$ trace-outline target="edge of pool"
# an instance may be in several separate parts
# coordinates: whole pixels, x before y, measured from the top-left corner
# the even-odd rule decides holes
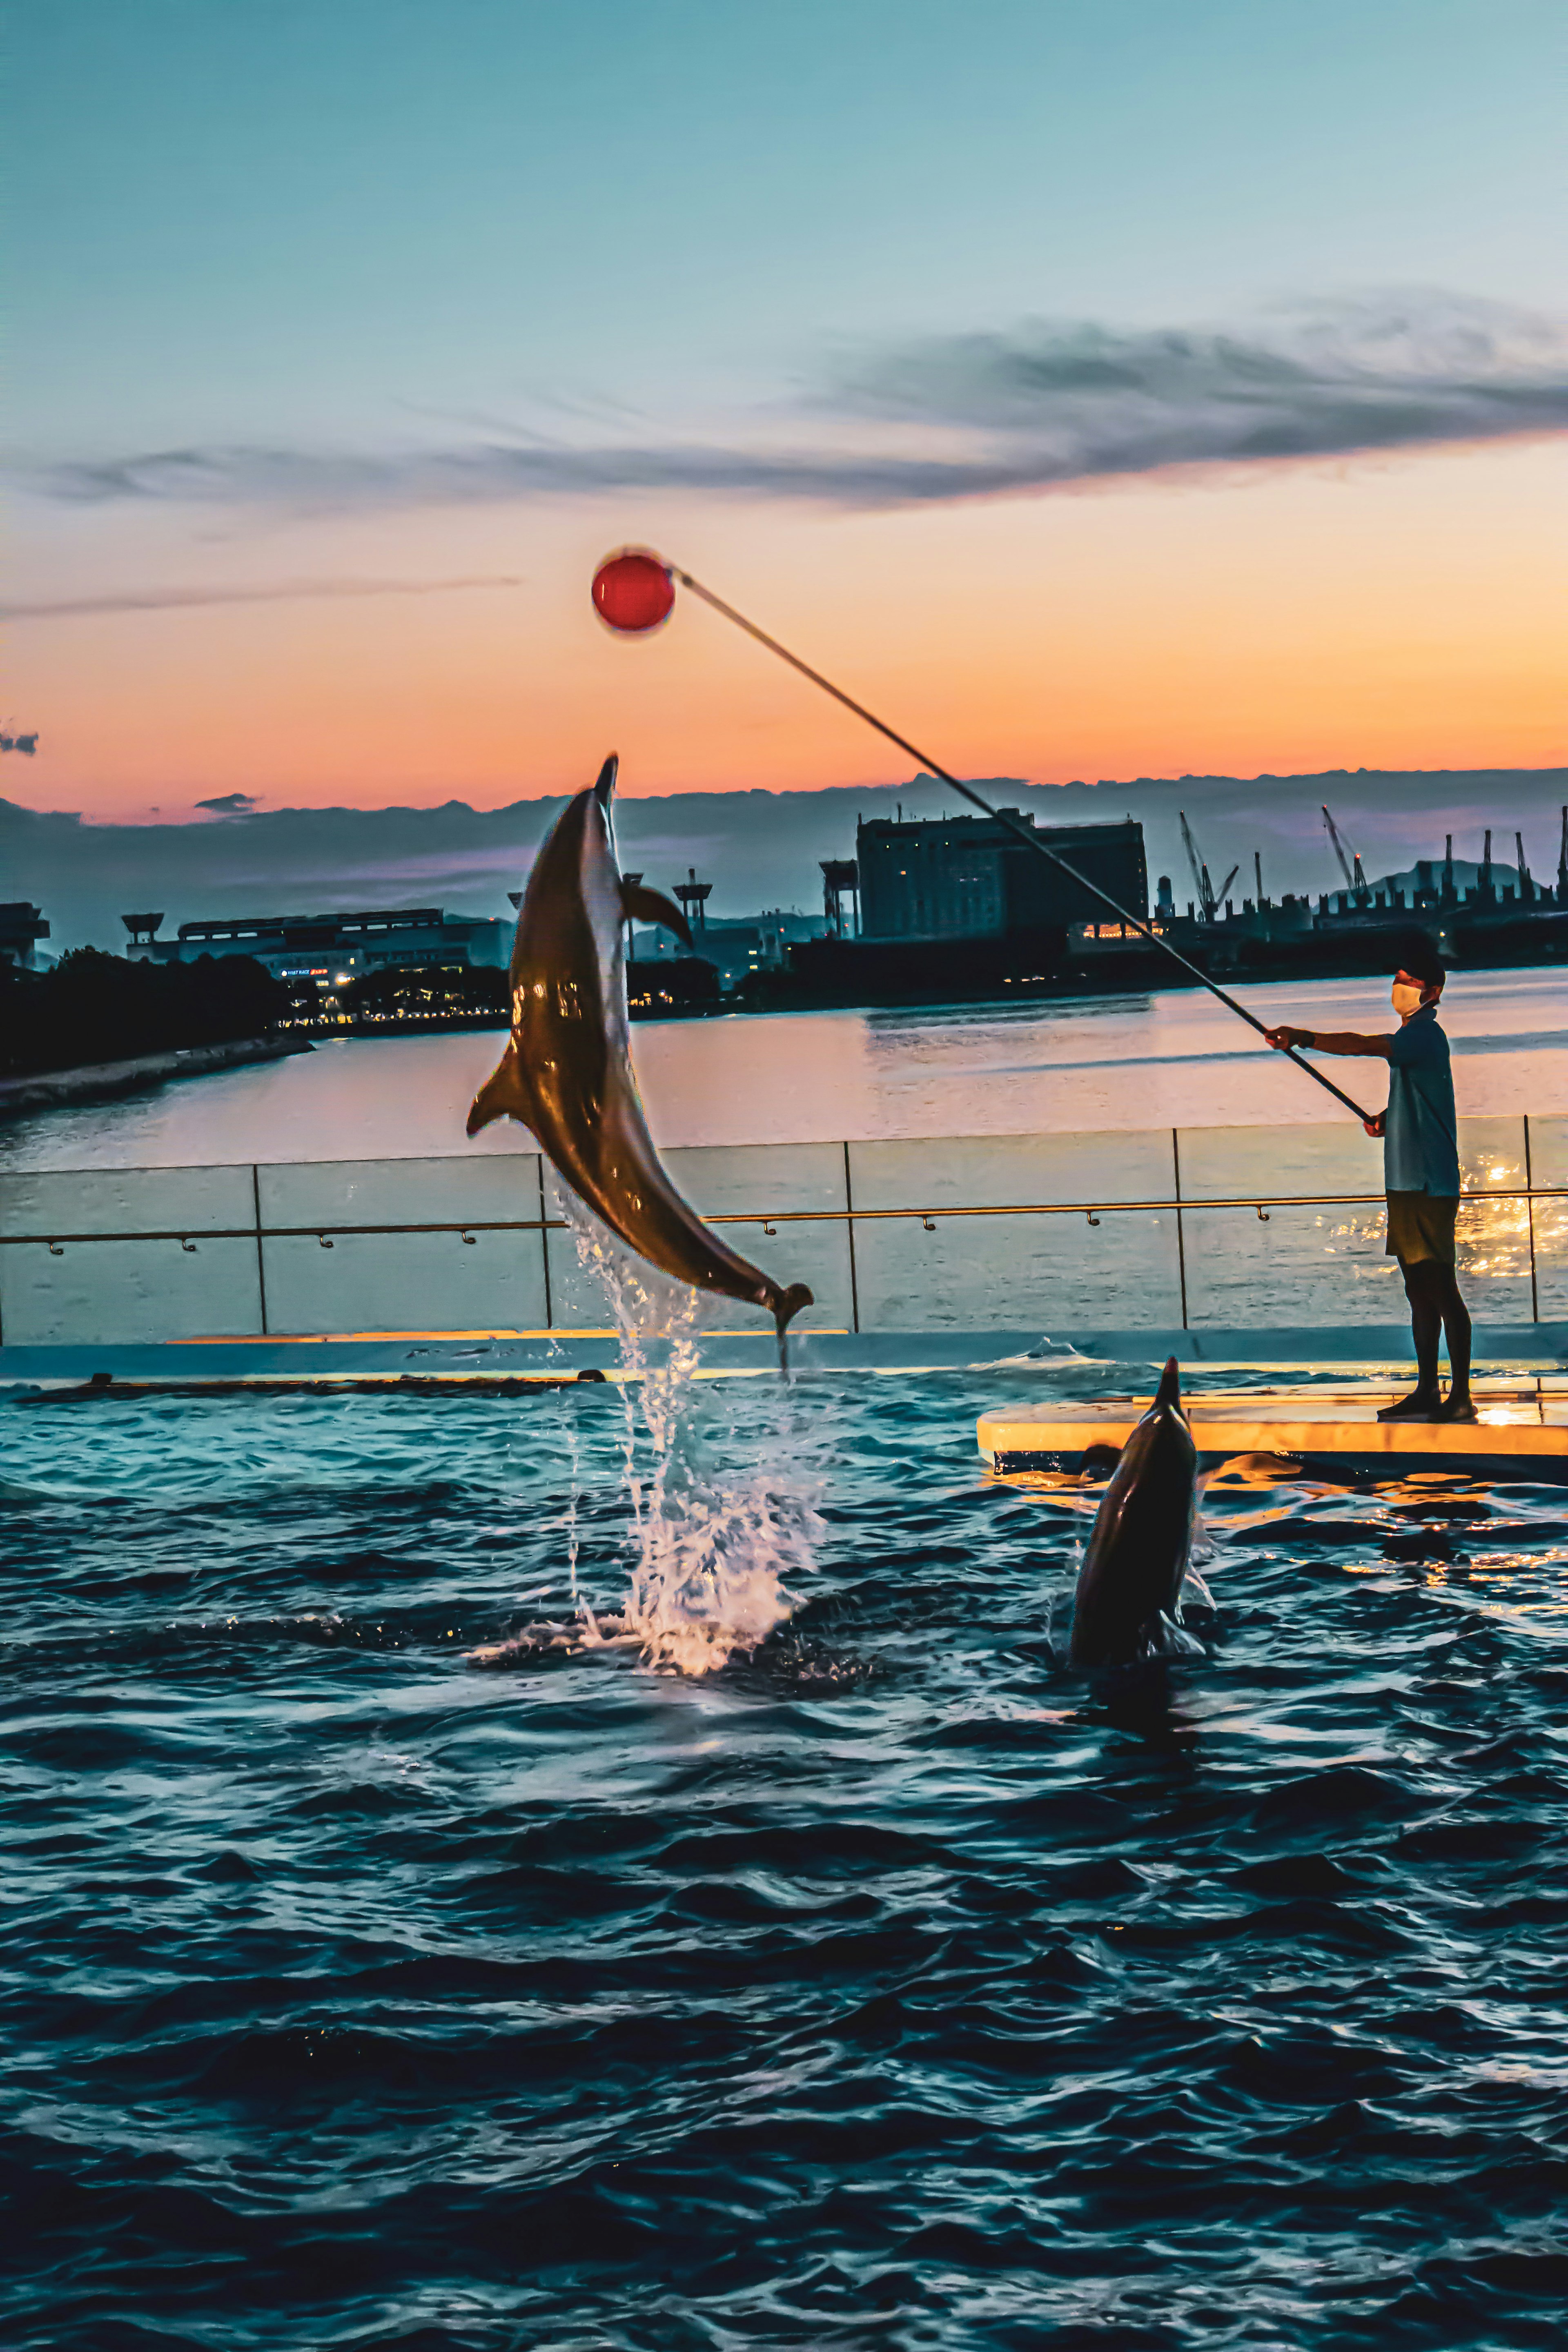
[[[424,1392],[453,1387],[505,1391],[638,1375],[622,1364],[616,1334],[604,1332],[352,1335],[124,1344],[0,1347],[0,1397],[48,1391],[258,1390],[359,1386]],[[1185,1367],[1227,1370],[1402,1371],[1410,1365],[1410,1334],[1403,1323],[1356,1327],[1176,1329],[1103,1328],[1043,1337],[1037,1329],[797,1332],[790,1341],[794,1370],[882,1373],[953,1370],[1057,1373],[1075,1368],[1085,1373],[1149,1366],[1173,1356]],[[1568,1322],[1476,1325],[1477,1370],[1568,1372]],[[773,1336],[766,1331],[700,1334],[701,1369],[711,1377],[771,1374],[777,1365]],[[649,1368],[666,1360],[668,1342],[650,1339],[643,1352]]]

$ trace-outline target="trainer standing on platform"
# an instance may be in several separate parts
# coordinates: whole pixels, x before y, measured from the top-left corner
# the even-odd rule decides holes
[[[1331,1055],[1383,1057],[1391,1066],[1387,1111],[1365,1124],[1369,1134],[1384,1135],[1387,1209],[1386,1253],[1397,1258],[1410,1306],[1418,1378],[1415,1392],[1381,1412],[1379,1419],[1470,1422],[1477,1418],[1469,1390],[1471,1322],[1457,1284],[1455,1227],[1460,1191],[1455,1102],[1448,1041],[1436,1018],[1446,971],[1432,942],[1417,938],[1405,943],[1391,997],[1402,1024],[1394,1035],[1325,1033],[1282,1025],[1267,1032],[1272,1046],[1312,1049]],[[1442,1399],[1437,1369],[1440,1334],[1446,1330],[1450,1375],[1448,1396]]]

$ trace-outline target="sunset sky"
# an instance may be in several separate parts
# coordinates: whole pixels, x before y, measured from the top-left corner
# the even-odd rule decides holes
[[[624,541],[660,547],[964,772],[1046,782],[1196,772],[1549,765],[1568,758],[1563,663],[1568,401],[1560,0],[845,0],[563,10],[495,0],[20,0],[9,37],[8,662],[2,719],[41,734],[38,756],[0,763],[0,793],[32,809],[165,823],[229,793],[274,807],[501,803],[578,787],[616,747],[629,793],[899,782],[900,758],[693,602],[647,643],[608,637],[587,601],[596,560]]]

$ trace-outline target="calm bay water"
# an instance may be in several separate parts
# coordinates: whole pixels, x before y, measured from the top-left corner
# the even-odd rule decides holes
[[[1060,1643],[1086,1498],[987,1484],[974,1457],[974,1406],[1044,1391],[1004,1370],[973,1380],[703,1384],[680,1408],[685,1518],[746,1529],[752,1580],[783,1564],[794,1606],[760,1646],[700,1676],[653,1671],[636,1647],[574,1633],[573,1583],[612,1632],[639,1548],[625,1460],[651,1466],[614,1387],[510,1399],[334,1396],[4,1403],[0,1788],[8,1859],[2,2143],[8,2210],[0,2338],[16,2352],[701,2352],[758,2345],[873,2352],[1555,2347],[1568,2295],[1567,1519],[1546,1489],[1242,1487],[1210,1492],[1212,1609],[1191,1614],[1206,1654],[1097,1689],[1065,1670]],[[478,1672],[464,1654],[510,1638],[509,1671]]]
[[[1047,1005],[841,1013],[638,1024],[633,1053],[657,1139],[668,1145],[1311,1121],[1341,1115],[1330,1098],[1205,992],[1184,991]],[[470,1144],[462,1136],[468,1103],[501,1050],[499,1032],[331,1044],[290,1060],[169,1086],[141,1097],[0,1125],[0,1167],[137,1166],[396,1157],[519,1149],[521,1131],[496,1128]],[[1450,982],[1442,1015],[1455,1047],[1461,1112],[1474,1115],[1568,1110],[1568,992],[1561,970],[1460,977]],[[1386,985],[1367,981],[1245,992],[1260,1018],[1322,1028],[1392,1028]],[[1375,1065],[1327,1065],[1351,1095],[1381,1106],[1386,1079]]]
[[[638,1076],[659,1143],[785,1143],[799,1140],[1296,1122],[1341,1117],[1333,1102],[1199,989],[1145,997],[1100,997],[1046,1007],[961,1007],[875,1013],[795,1013],[640,1024],[631,1034]],[[469,1150],[518,1150],[515,1128],[462,1139],[468,1105],[501,1050],[499,1032],[349,1042],[108,1103],[0,1124],[0,1167],[184,1167],[249,1160],[389,1160]],[[1501,971],[1452,982],[1444,1006],[1464,1113],[1568,1111],[1568,992],[1562,971]],[[1295,1018],[1312,1028],[1393,1028],[1386,987],[1376,981],[1341,981],[1322,988],[1255,988],[1245,998],[1265,1022]],[[1363,1063],[1327,1063],[1348,1095],[1383,1104],[1384,1073]]]

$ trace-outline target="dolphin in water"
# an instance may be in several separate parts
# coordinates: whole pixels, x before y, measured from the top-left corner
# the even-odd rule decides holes
[[[659,893],[622,881],[610,822],[618,761],[611,755],[594,786],[573,798],[538,852],[521,905],[510,967],[512,1043],[468,1112],[469,1137],[503,1114],[526,1125],[562,1179],[634,1252],[660,1270],[687,1284],[768,1308],[775,1318],[782,1359],[785,1327],[814,1296],[803,1283],[783,1287],[710,1230],[676,1189],[659,1159],[647,1124],[631,1067],[623,946],[623,928],[631,917],[668,927],[689,950],[691,936],[683,914]]]
[[[1130,1662],[1147,1640],[1158,1636],[1162,1616],[1173,1625],[1191,1548],[1197,1460],[1191,1432],[1182,1409],[1177,1362],[1169,1359],[1153,1402],[1131,1433],[1098,1511],[1075,1591],[1069,1658],[1074,1666],[1091,1668]]]

